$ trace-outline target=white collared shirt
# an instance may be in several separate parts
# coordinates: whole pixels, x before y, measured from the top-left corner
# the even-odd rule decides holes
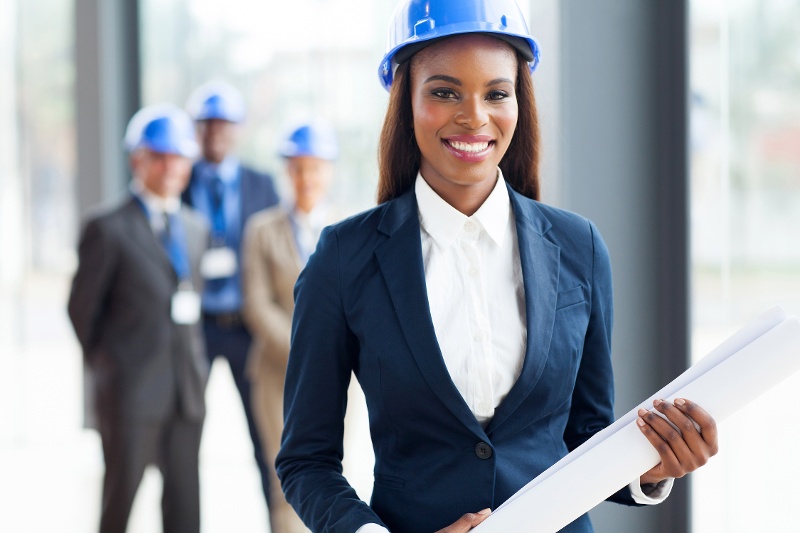
[[[472,216],[468,217],[445,202],[419,174],[415,186],[420,218],[422,251],[429,304],[438,343],[451,378],[477,420],[485,427],[520,375],[527,345],[527,334],[523,284],[515,222],[505,182],[498,170],[498,179],[488,198]]]

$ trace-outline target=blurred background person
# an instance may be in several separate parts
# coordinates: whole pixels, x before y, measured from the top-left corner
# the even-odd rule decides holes
[[[342,219],[341,212],[328,203],[327,196],[334,172],[334,162],[339,152],[335,134],[331,126],[318,118],[302,123],[291,131],[278,150],[286,162],[286,170],[294,196],[293,200],[268,209],[253,216],[246,226],[243,250],[244,319],[255,336],[247,368],[251,380],[253,409],[267,461],[271,468],[270,522],[273,533],[293,533],[309,531],[286,501],[274,470],[274,461],[279,450],[283,423],[283,386],[289,353],[292,315],[294,308],[293,289],[301,270],[314,250],[323,227]],[[364,400],[351,397],[349,413],[353,413]]]
[[[253,213],[277,204],[279,199],[271,177],[242,164],[234,154],[239,125],[245,116],[243,99],[238,90],[225,82],[213,81],[199,87],[189,96],[187,109],[194,120],[202,156],[193,166],[189,183],[182,196],[184,202],[201,212],[208,220],[211,232],[211,246],[201,262],[201,273],[206,281],[202,299],[202,312],[207,354],[211,363],[219,355],[228,361],[244,410],[266,502],[269,508],[269,469],[261,452],[262,448],[250,406],[250,384],[245,374],[245,365],[251,342],[251,335],[241,316],[242,298],[240,266],[241,237],[245,223]]]
[[[143,108],[130,121],[125,138],[133,176],[130,196],[118,207],[90,216],[80,239],[78,269],[73,280],[68,305],[69,316],[94,377],[97,418],[105,462],[100,533],[124,533],[135,496],[147,465],[156,462],[163,476],[162,517],[164,531],[198,533],[200,528],[198,456],[205,409],[204,392],[208,370],[199,321],[202,279],[199,275],[200,257],[207,247],[208,229],[202,217],[181,205],[180,195],[189,178],[191,159],[198,151],[190,118],[180,109],[169,104]]]

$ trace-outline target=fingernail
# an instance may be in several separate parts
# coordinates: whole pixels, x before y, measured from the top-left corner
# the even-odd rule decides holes
[[[649,412],[645,409],[641,408],[638,411],[638,415],[643,417],[644,416]]]
[[[679,406],[683,406],[685,404],[685,400],[681,398],[679,398],[674,400],[674,403]]]
[[[642,418],[638,418],[637,421],[637,425],[640,427],[644,427],[646,423],[645,422]]]
[[[662,402],[662,400],[658,399],[654,399],[653,402],[654,406],[658,407]]]
[[[478,512],[479,515],[486,515],[490,513],[491,511],[491,509],[489,507]]]

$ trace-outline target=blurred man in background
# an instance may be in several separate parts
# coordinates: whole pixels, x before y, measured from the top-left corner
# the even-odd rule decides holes
[[[241,95],[235,88],[223,82],[210,82],[196,89],[188,98],[187,109],[194,120],[201,150],[201,158],[193,165],[190,181],[182,196],[184,202],[198,210],[207,218],[211,231],[211,246],[201,262],[201,273],[206,281],[202,299],[202,313],[207,352],[210,362],[219,355],[227,359],[242,402],[266,501],[269,506],[269,469],[264,459],[250,404],[250,384],[245,374],[246,361],[251,342],[251,334],[242,319],[241,260],[241,239],[245,222],[255,212],[277,204],[279,200],[271,177],[243,165],[233,153],[239,124],[244,118],[244,103]]]
[[[208,230],[204,219],[181,205],[180,194],[188,181],[192,159],[198,151],[190,118],[176,106],[162,105],[143,108],[130,121],[125,140],[133,176],[130,196],[119,207],[90,216],[80,238],[78,269],[73,281],[67,310],[93,376],[98,424],[105,462],[100,533],[124,533],[136,493],[148,463],[157,463],[163,476],[162,514],[164,532],[198,533],[200,528],[198,456],[205,409],[204,392],[209,370],[200,325],[200,259],[208,244]]]

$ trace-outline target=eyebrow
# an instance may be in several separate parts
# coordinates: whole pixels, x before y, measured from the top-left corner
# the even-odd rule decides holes
[[[461,86],[462,82],[456,78],[450,76],[444,75],[433,75],[425,80],[424,84],[426,84],[435,81],[443,81],[454,84],[454,85]],[[489,86],[496,85],[502,83],[508,83],[513,85],[514,83],[511,79],[507,78],[496,78],[486,83],[487,88]]]
[[[461,86],[462,85],[461,81],[453,77],[445,75],[435,75],[426,79],[424,83],[426,84],[435,81],[443,81],[451,83],[455,85]]]

